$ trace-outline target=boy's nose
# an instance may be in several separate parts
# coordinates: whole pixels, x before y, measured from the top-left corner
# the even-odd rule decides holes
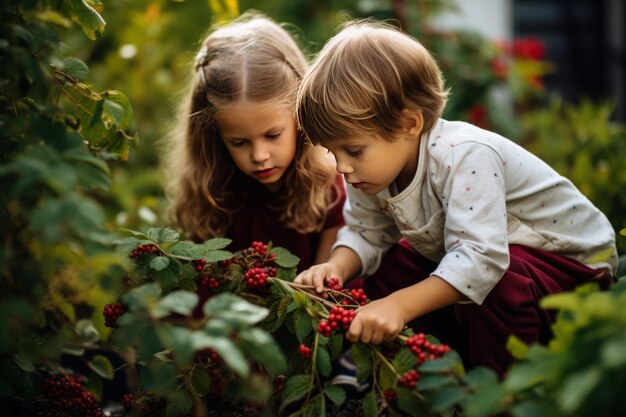
[[[342,161],[337,160],[336,169],[337,172],[344,175],[349,174],[353,172],[353,169],[349,164],[341,162]]]

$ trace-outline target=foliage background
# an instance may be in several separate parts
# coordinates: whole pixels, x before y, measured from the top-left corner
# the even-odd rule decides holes
[[[609,121],[614,103],[564,103],[544,90],[539,77],[550,72],[549,56],[525,57],[511,53],[511,45],[496,44],[477,33],[463,31],[440,33],[429,25],[430,18],[443,11],[450,11],[452,3],[439,0],[422,1],[306,0],[179,1],[163,0],[109,0],[99,9],[107,21],[107,30],[95,44],[75,31],[63,35],[66,53],[84,59],[91,71],[89,78],[96,88],[107,86],[122,90],[129,98],[134,108],[135,130],[140,134],[140,146],[132,152],[129,161],[120,168],[113,168],[113,198],[106,207],[113,226],[138,227],[167,223],[162,187],[163,174],[159,169],[160,156],[174,122],[181,94],[191,75],[191,62],[201,40],[214,22],[226,20],[248,9],[260,10],[280,22],[286,23],[306,53],[312,57],[340,23],[346,19],[371,16],[398,22],[434,52],[443,70],[452,93],[445,117],[470,121],[489,128],[524,144],[572,180],[597,205],[606,213],[617,231],[626,225],[626,197],[622,191],[626,185],[626,171],[622,163],[626,154],[626,134],[623,126]],[[620,254],[626,250],[626,241],[618,235]]]

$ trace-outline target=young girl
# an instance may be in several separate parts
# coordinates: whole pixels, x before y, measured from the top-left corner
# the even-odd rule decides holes
[[[357,22],[346,26],[326,44],[303,79],[297,99],[297,117],[308,138],[328,148],[335,157],[338,171],[349,185],[345,212],[346,226],[340,230],[330,260],[299,274],[296,281],[314,286],[320,293],[325,280],[336,276],[343,283],[359,273],[367,275],[365,291],[372,298],[379,298],[359,310],[346,335],[350,341],[376,344],[394,339],[409,322],[422,320],[436,337],[440,332],[463,342],[452,346],[466,352],[469,364],[490,366],[502,375],[513,359],[504,346],[511,334],[527,342],[547,342],[553,317],[538,306],[539,299],[548,294],[572,289],[581,282],[596,280],[605,286],[610,283],[617,264],[614,231],[606,217],[567,180],[531,153],[505,138],[466,123],[441,120],[447,96],[438,66],[426,49],[415,39],[383,23]],[[392,246],[401,238],[405,238],[400,245]]]
[[[178,132],[168,164],[169,189],[174,195],[172,207],[179,225],[193,238],[200,241],[215,237],[232,238],[231,250],[245,249],[254,241],[273,242],[274,246],[284,247],[300,258],[300,269],[327,260],[338,229],[344,223],[341,210],[345,196],[340,176],[335,172],[334,161],[326,155],[326,151],[305,142],[303,134],[298,130],[294,114],[296,89],[307,66],[304,56],[289,33],[276,23],[259,14],[247,13],[232,23],[214,30],[204,41],[196,58],[192,86],[183,107]]]

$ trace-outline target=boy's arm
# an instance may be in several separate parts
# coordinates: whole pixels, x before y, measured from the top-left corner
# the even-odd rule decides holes
[[[394,292],[386,297],[372,302],[359,309],[346,335],[347,339],[353,343],[358,342],[378,344],[384,341],[390,341],[396,338],[407,323],[423,315],[438,309],[466,299],[466,297],[455,288],[437,276],[430,276],[421,282]]]

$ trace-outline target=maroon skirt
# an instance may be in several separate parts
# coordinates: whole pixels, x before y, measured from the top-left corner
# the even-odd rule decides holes
[[[510,245],[510,264],[508,269],[486,298],[482,305],[471,303],[450,306],[419,317],[409,324],[415,331],[433,335],[459,352],[467,367],[488,366],[503,376],[514,359],[505,346],[510,335],[515,335],[528,344],[535,343],[547,343],[552,336],[551,326],[557,312],[539,308],[539,300],[546,295],[572,290],[578,285],[594,280],[604,289],[612,283],[612,277],[604,271],[592,269],[573,259],[541,250],[519,245]],[[406,240],[402,240],[385,255],[378,271],[373,275],[364,279],[360,278],[349,283],[350,287],[362,287],[370,299],[380,299],[398,290],[410,286],[428,277],[435,269],[437,264],[415,252]]]

